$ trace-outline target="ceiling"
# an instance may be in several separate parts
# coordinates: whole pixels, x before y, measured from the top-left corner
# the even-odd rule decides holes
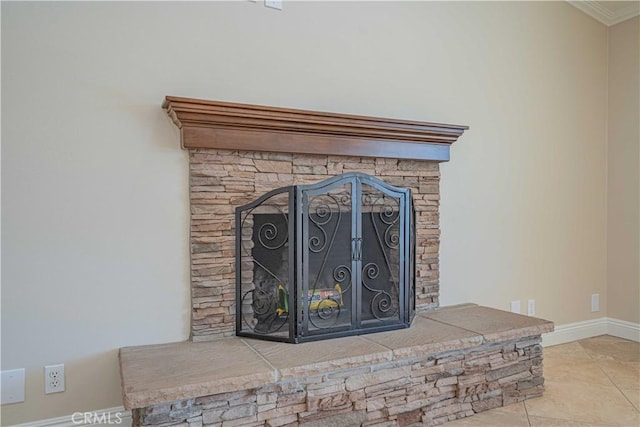
[[[569,0],[568,2],[582,11],[608,26],[611,26],[636,16],[640,15],[640,0],[618,1],[610,1],[602,0],[598,1],[592,0],[573,1]]]

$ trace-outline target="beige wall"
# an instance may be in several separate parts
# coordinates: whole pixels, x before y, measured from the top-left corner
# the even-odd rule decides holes
[[[605,307],[606,252],[605,247],[607,28],[564,2],[435,3],[431,2],[390,3],[286,3],[284,12],[267,9],[261,4],[246,1],[231,3],[2,3],[2,369],[28,368],[27,402],[2,407],[2,425],[120,405],[116,351],[123,346],[184,340],[188,334],[188,230],[187,155],[179,149],[178,134],[160,108],[164,94],[470,125],[470,129],[452,149],[452,161],[442,166],[442,197],[441,300],[444,305],[469,301],[506,309],[509,300],[535,298],[539,315],[562,324],[605,316],[590,311],[590,294],[600,292]],[[63,362],[67,367],[67,392],[55,395],[43,395],[42,365]]]
[[[609,28],[609,64],[608,123],[607,236],[607,287],[608,299],[607,312],[610,317],[640,324],[640,274],[639,270],[640,248],[640,108],[640,18],[636,17]]]

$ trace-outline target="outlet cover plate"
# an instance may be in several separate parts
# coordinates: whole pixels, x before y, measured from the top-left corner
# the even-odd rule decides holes
[[[57,365],[53,365],[45,366],[44,370],[45,372],[44,378],[45,382],[45,394],[57,393],[65,391],[65,381],[64,364]]]
[[[519,300],[515,300],[517,301],[511,301],[510,306],[510,311],[514,313],[520,314],[521,312],[521,304]]]
[[[24,402],[25,398],[25,368],[20,369],[1,371],[1,404],[6,404]]]
[[[282,10],[283,8],[283,0],[265,0],[264,4],[267,7],[279,10]]]
[[[598,294],[592,294],[591,299],[591,312],[599,312],[600,310],[600,295]]]

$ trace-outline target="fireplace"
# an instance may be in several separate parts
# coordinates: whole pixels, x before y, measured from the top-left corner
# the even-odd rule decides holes
[[[191,302],[191,341],[208,341],[247,333],[288,341],[317,339],[311,317],[305,322],[305,313],[294,303],[315,298],[339,300],[340,317],[349,317],[349,325],[330,333],[346,334],[370,331],[377,327],[403,327],[410,322],[414,300],[416,313],[434,310],[439,306],[439,245],[440,163],[450,160],[450,147],[465,130],[463,126],[309,111],[173,97],[167,97],[164,107],[180,130],[182,147],[189,151]],[[323,270],[324,277],[314,286],[304,274],[312,276],[323,258],[310,251],[311,262],[308,266],[303,253],[292,244],[303,239],[301,210],[289,204],[302,202],[301,191],[307,186],[345,174],[364,174],[370,178],[362,188],[377,188],[390,201],[404,190],[410,190],[411,197],[404,204],[404,216],[416,213],[403,224],[415,223],[415,227],[401,235],[402,250],[390,255],[403,257],[403,268],[397,267],[398,295],[389,297],[383,291],[373,303],[381,302],[384,313],[394,312],[393,318],[376,312],[358,314],[368,299],[373,300],[377,291],[362,293],[363,301],[344,298],[358,289],[345,287],[327,266]],[[242,232],[248,240],[258,229],[251,221],[264,225],[268,217],[279,213],[272,205],[283,211],[290,227],[297,227],[278,236],[287,236],[288,245],[271,253],[269,273],[254,266],[250,247],[243,257],[237,243],[236,209],[259,199],[272,191],[269,202],[253,210],[254,215],[246,219]],[[375,275],[374,269],[363,272],[371,247],[357,229],[358,222],[366,226],[367,211],[357,217],[356,209],[350,206],[351,218],[342,207],[341,231],[337,234],[334,246],[348,252],[346,265],[354,275],[368,283],[368,273]],[[321,313],[335,315],[337,307],[328,300],[312,307]],[[358,268],[351,265],[350,254],[357,254],[361,247],[363,257]],[[271,308],[258,320],[255,315],[261,301]],[[277,295],[277,320],[273,315],[273,305]],[[237,276],[242,279],[244,288],[238,292]],[[310,231],[318,230],[308,217]],[[323,236],[309,235],[311,243]],[[353,232],[347,226],[347,220],[357,228]],[[265,298],[252,300],[258,293]],[[347,275],[347,269],[335,272]]]
[[[449,159],[449,146],[467,127],[167,97],[165,107],[180,129],[183,147],[189,150],[191,229],[192,336],[188,342],[126,348],[119,350],[124,407],[132,410],[134,425],[162,427],[172,425],[211,426],[231,425],[274,426],[297,425],[312,426],[435,425],[542,395],[543,390],[541,334],[553,330],[552,322],[470,304],[438,309],[439,163]],[[286,342],[314,341],[322,338],[387,330],[393,331],[305,343],[293,347]]]
[[[409,326],[415,309],[414,218],[410,189],[396,187],[367,174],[354,172],[341,174],[314,184],[290,186],[272,190],[254,201],[236,209],[236,335],[277,341],[300,342],[404,328]]]

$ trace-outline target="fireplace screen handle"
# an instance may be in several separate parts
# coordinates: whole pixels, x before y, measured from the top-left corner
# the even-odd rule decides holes
[[[356,261],[357,259],[357,255],[356,251],[357,245],[357,240],[356,238],[352,238],[352,247],[351,251],[352,257],[352,261]]]
[[[352,260],[355,261],[360,261],[362,257],[362,238],[353,238],[352,241]]]

